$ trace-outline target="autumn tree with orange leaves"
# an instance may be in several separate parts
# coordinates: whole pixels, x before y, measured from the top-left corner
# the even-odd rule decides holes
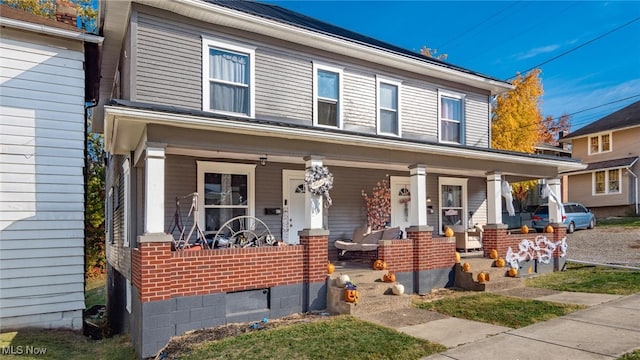
[[[557,118],[550,116],[548,116],[543,120],[540,131],[540,137],[539,142],[555,146],[560,145],[558,140],[561,134],[566,135],[569,133],[571,125],[570,119],[569,115],[565,114]]]

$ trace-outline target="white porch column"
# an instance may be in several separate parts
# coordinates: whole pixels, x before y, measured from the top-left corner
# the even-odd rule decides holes
[[[165,180],[165,148],[157,146],[148,146],[145,151],[145,207],[144,234],[160,233],[164,233],[165,224],[164,223],[164,205],[165,196],[164,192],[165,188],[164,184]]]
[[[323,197],[319,195],[314,195],[309,191],[305,191],[305,224],[304,229],[323,229]],[[312,166],[323,166],[323,157],[315,156],[304,156],[305,164],[305,168],[309,168]]]
[[[553,197],[550,195],[548,200],[549,218],[549,223],[562,223],[562,214],[555,201],[553,201]],[[557,199],[560,200],[561,198],[561,182],[559,178],[552,179],[548,179],[547,183],[551,191],[555,194]]]
[[[502,181],[501,173],[491,173],[487,175],[487,220],[488,224],[502,224],[502,210],[501,187],[501,179]]]
[[[409,203],[411,208],[409,213],[410,215],[409,221],[412,226],[427,226],[427,205],[426,198],[427,200],[426,187],[426,167],[420,164],[410,165],[410,188],[411,200]]]

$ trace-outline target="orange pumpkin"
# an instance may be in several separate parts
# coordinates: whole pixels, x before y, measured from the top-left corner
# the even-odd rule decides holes
[[[496,260],[494,259],[498,259],[499,256],[498,253],[497,249],[492,249],[489,256],[490,258]]]
[[[452,228],[448,227],[446,227],[444,233],[446,237],[452,237],[454,236],[454,232]]]
[[[484,272],[480,272],[477,276],[478,283],[479,282],[484,282],[489,281],[489,274]]]
[[[332,274],[335,270],[335,265],[330,262],[328,262],[327,265],[327,272],[328,274]]]
[[[498,258],[495,262],[495,266],[501,268],[505,266],[506,264],[506,262],[504,258]]]
[[[508,271],[508,276],[513,277],[517,277],[518,273],[518,269],[514,268],[510,268]]]
[[[345,289],[344,292],[344,299],[346,302],[353,303],[357,303],[359,299],[359,294],[358,290]]]
[[[383,260],[377,259],[379,260],[375,260],[373,264],[373,269],[376,270],[385,270],[387,267],[386,262],[383,261]]]
[[[455,261],[456,263],[460,263],[461,259],[461,257],[460,253],[456,251],[455,254]]]
[[[466,272],[469,272],[471,269],[470,264],[467,262],[465,262],[462,266],[462,270]]]
[[[545,228],[545,232],[548,233],[553,233],[554,231],[553,227],[550,225],[549,225]]]
[[[385,282],[392,283],[396,282],[396,278],[395,274],[391,271],[390,270],[387,274],[383,275],[383,281]]]
[[[529,232],[529,229],[527,225],[525,224],[526,225],[522,225],[521,229],[521,233],[526,234]]]

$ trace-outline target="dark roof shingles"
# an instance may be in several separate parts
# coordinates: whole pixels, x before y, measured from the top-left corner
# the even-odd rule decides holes
[[[572,133],[567,134],[563,139],[573,138],[595,133],[607,131],[634,126],[640,125],[640,100],[630,105],[606,116],[590,124],[583,127]]]

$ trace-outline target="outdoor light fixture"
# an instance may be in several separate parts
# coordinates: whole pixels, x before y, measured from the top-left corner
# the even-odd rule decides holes
[[[431,198],[429,197],[427,197],[426,201],[427,203],[431,203]]]
[[[265,156],[267,155],[263,156],[259,158],[260,164],[262,166],[266,166],[267,162],[267,157]]]

